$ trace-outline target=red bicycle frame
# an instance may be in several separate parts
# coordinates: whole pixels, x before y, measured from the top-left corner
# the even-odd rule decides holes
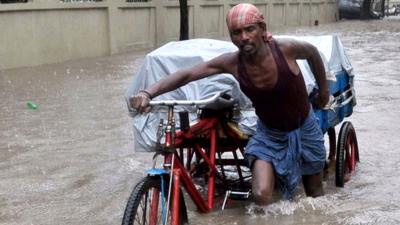
[[[236,151],[239,149],[243,155],[243,149],[239,145],[234,143],[231,147],[220,148],[217,142],[221,132],[221,127],[224,127],[222,134],[229,137],[233,140],[237,140],[238,135],[235,131],[224,125],[218,117],[203,118],[196,124],[183,131],[175,132],[175,124],[173,116],[174,114],[173,106],[169,106],[168,111],[168,120],[165,135],[165,143],[166,153],[164,159],[164,167],[170,169],[172,188],[170,195],[171,203],[171,221],[172,225],[178,225],[179,221],[180,199],[181,191],[180,187],[183,186],[188,194],[195,204],[200,212],[210,212],[214,207],[215,181],[218,174],[216,159],[216,154],[222,151],[232,151],[235,158],[231,160],[227,159],[221,162],[226,165],[236,165],[241,179],[242,177],[240,166],[244,164],[237,157]],[[190,167],[190,163],[192,158],[195,153],[201,157],[209,168],[208,181],[208,188],[207,199],[204,199],[196,187],[187,171]],[[205,136],[208,141],[209,145],[206,152],[199,143],[191,143],[186,146],[185,141],[193,139],[201,135]],[[188,148],[186,153],[188,165],[185,169],[183,158],[184,156],[184,148]],[[181,150],[178,153],[177,149]]]

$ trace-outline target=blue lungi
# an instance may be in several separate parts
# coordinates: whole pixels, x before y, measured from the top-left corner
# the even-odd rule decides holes
[[[323,134],[315,116],[312,110],[311,110],[303,125],[299,128],[288,132],[284,132],[266,127],[261,121],[258,121],[255,135],[250,139],[245,151],[245,158],[255,158],[270,162],[273,166],[279,184],[283,195],[287,199],[292,199],[296,187],[301,179],[301,175],[311,175],[321,172],[324,167],[326,157],[326,153]]]

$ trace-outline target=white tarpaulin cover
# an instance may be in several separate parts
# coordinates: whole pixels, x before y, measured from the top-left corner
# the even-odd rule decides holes
[[[170,42],[146,55],[143,63],[139,69],[128,89],[125,96],[126,100],[132,95],[163,78],[176,71],[183,68],[188,68],[202,62],[207,61],[223,53],[237,51],[237,48],[231,42],[208,39],[194,39],[185,41]],[[249,100],[240,90],[237,81],[229,74],[219,74],[190,83],[174,91],[159,96],[154,100],[171,99],[183,100],[196,99],[204,99],[210,97],[220,91],[227,91],[237,102],[240,108],[240,114],[239,127],[246,133],[250,134],[254,132],[257,118]],[[352,67],[346,55],[340,40],[337,36],[307,36],[303,37],[281,36],[274,36],[274,38],[293,38],[306,41],[317,47],[324,62],[328,79],[335,80],[335,74],[344,70],[350,75],[352,75]],[[153,110],[151,113],[133,116],[133,126],[135,138],[135,151],[152,151],[156,140],[156,132],[160,118],[166,118],[165,111]],[[299,66],[303,74],[309,94],[315,85],[315,81],[307,63],[305,60],[298,60]],[[196,109],[192,107],[185,107],[190,113],[190,117],[191,123],[197,119],[196,113]],[[176,107],[176,112],[184,108]]]

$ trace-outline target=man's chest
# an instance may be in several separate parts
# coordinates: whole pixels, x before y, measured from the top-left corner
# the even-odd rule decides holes
[[[248,79],[249,83],[258,89],[269,90],[275,87],[279,77],[279,74],[277,66],[272,62],[258,66],[247,66],[246,69],[247,81]]]

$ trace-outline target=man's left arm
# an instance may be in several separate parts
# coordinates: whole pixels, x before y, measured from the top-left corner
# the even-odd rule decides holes
[[[328,103],[329,97],[329,91],[328,84],[326,78],[325,68],[322,60],[318,50],[315,46],[306,42],[302,41],[295,41],[292,46],[293,46],[293,53],[295,59],[306,59],[314,76],[319,89],[318,95],[317,95],[314,103],[320,108],[322,108]]]

